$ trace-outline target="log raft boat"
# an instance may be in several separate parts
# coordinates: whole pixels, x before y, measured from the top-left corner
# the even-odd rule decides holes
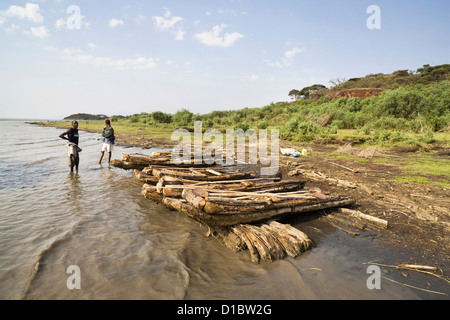
[[[229,227],[240,224],[248,224],[261,222],[267,220],[280,220],[291,215],[332,208],[350,206],[354,204],[354,200],[346,197],[330,196],[314,193],[307,193],[307,190],[294,193],[290,193],[283,196],[279,194],[234,192],[226,191],[229,194],[219,193],[215,194],[214,190],[210,192],[204,189],[198,189],[184,188],[182,192],[182,198],[162,197],[163,204],[170,209],[174,209],[199,222],[207,226],[218,227]],[[233,194],[236,196],[229,196]]]
[[[179,156],[172,156],[172,151],[156,151],[151,154],[153,155],[131,154],[122,154],[122,160],[115,159],[111,161],[111,166],[127,170],[132,170],[136,169],[141,170],[149,166],[155,166],[177,167],[177,168],[184,167],[204,167],[209,165],[204,161],[197,161],[194,156],[194,152],[191,152],[188,156],[189,159],[183,159]],[[224,155],[222,159],[225,164],[226,159]]]
[[[352,198],[327,194],[316,188],[305,188],[306,181],[298,180],[282,180],[279,176],[260,178],[252,171],[231,170],[219,167],[179,166],[170,163],[169,153],[158,153],[151,156],[138,156],[124,155],[121,161],[116,161],[114,166],[128,170],[133,169],[133,175],[144,184],[142,188],[142,196],[162,204],[171,210],[175,210],[204,225],[208,228],[207,236],[211,236],[227,247],[236,252],[246,250],[250,252],[252,262],[281,260],[287,256],[295,258],[311,248],[312,242],[303,232],[289,225],[277,222],[285,217],[325,209],[352,206],[355,202]]]

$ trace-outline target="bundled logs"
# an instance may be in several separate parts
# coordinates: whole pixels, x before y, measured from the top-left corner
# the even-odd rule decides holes
[[[294,258],[311,248],[312,242],[303,232],[289,225],[275,222],[289,215],[305,213],[323,209],[344,207],[354,205],[354,199],[328,194],[317,188],[305,188],[306,181],[298,180],[281,180],[280,176],[266,177],[257,177],[255,171],[244,171],[219,167],[185,166],[176,165],[171,161],[170,152],[158,152],[151,156],[133,155],[123,155],[122,160],[114,162],[114,166],[128,170],[132,169],[135,177],[144,184],[142,188],[142,195],[149,199],[163,204],[169,209],[178,211],[208,227],[208,235],[211,235],[228,248],[236,251],[249,250],[252,262],[271,261],[285,258],[287,256]]]
[[[116,159],[111,161],[112,166],[127,170],[132,170],[136,169],[141,170],[146,167],[154,165],[158,166],[175,167],[201,167],[206,165],[204,161],[196,161],[193,151],[187,157],[188,159],[181,158],[180,154],[172,156],[172,151],[155,151],[152,155],[130,154],[123,154],[121,160]]]
[[[234,226],[230,228],[213,228],[209,233],[224,245],[236,252],[244,250],[249,250],[252,262],[257,263],[261,261],[273,261],[282,259],[288,256],[294,258],[299,256],[306,251],[310,249],[312,242],[303,232],[289,225],[283,224],[273,221],[269,223],[258,225],[242,224]]]
[[[237,224],[254,223],[270,219],[280,219],[290,215],[309,212],[336,207],[349,206],[354,204],[354,199],[329,196],[325,199],[314,196],[314,193],[307,193],[307,191],[303,191],[281,195],[277,194],[234,192],[228,191],[216,194],[203,189],[184,188],[182,194],[182,199],[167,197],[163,197],[163,202],[168,208],[177,210],[183,213],[189,217],[202,223],[208,226],[214,226],[229,227]],[[236,197],[229,197],[233,193]]]

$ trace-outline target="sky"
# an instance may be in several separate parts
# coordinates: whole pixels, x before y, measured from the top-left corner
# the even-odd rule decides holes
[[[406,69],[415,71],[424,64],[437,65],[450,63],[450,0],[421,1],[391,0],[152,0],[107,1],[92,0],[0,0],[0,118],[60,119],[75,113],[105,114],[109,116],[161,111],[173,114],[184,108],[194,113],[206,114],[212,111],[259,107],[275,102],[290,100],[289,91],[316,84],[331,86],[330,80],[357,77]]]

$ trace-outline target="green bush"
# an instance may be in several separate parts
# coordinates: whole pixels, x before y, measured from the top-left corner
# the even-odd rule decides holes
[[[175,125],[182,126],[186,126],[193,125],[193,113],[192,113],[186,109],[182,109],[178,111],[172,116],[172,121]]]

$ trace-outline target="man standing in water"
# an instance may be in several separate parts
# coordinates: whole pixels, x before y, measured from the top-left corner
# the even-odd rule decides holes
[[[71,168],[71,172],[73,172],[74,166],[76,170],[78,173],[79,159],[79,154],[82,150],[78,147],[79,142],[78,123],[75,119],[72,123],[72,128],[63,133],[59,136],[61,139],[68,140],[67,147],[69,158],[69,167]]]
[[[105,127],[102,136],[103,134],[104,141],[103,146],[101,152],[101,156],[99,162],[100,165],[101,163],[105,152],[108,152],[109,156],[108,161],[109,164],[111,160],[112,151],[115,140],[114,130],[111,126],[110,120],[105,120],[106,127]]]

